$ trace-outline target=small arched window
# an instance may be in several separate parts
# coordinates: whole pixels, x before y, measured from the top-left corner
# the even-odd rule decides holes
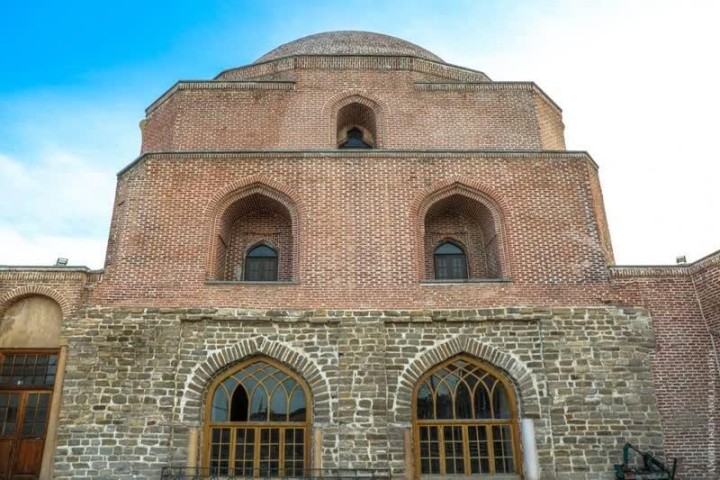
[[[440,364],[422,377],[415,390],[414,425],[418,472],[423,475],[517,474],[519,469],[518,424],[515,402],[509,383],[491,367],[467,356],[460,356]]]
[[[453,242],[444,242],[435,249],[434,254],[434,264],[435,278],[440,280],[463,279],[468,279],[466,254],[462,248]]]
[[[358,128],[354,127],[347,131],[347,137],[339,146],[339,148],[352,149],[367,149],[372,148],[372,145],[365,140],[363,132]]]
[[[310,414],[307,404],[309,393],[301,380],[283,367],[268,360],[254,360],[244,364],[216,382],[210,392],[210,402],[206,426],[206,465],[212,475],[239,477],[302,477],[307,475]]]
[[[266,245],[259,245],[249,250],[245,258],[244,280],[249,281],[277,281],[278,275],[278,255],[276,250]]]

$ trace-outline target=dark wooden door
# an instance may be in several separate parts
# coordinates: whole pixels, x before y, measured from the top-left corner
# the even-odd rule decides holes
[[[33,479],[38,477],[40,470],[50,404],[51,393],[44,391],[17,391],[13,392],[0,392],[0,479],[16,480]]]
[[[45,441],[57,361],[57,355],[37,352],[6,351],[0,351],[0,480],[33,480],[39,478]]]

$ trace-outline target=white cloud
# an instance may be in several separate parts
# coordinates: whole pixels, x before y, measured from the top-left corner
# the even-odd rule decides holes
[[[64,257],[69,259],[71,265],[85,265],[91,268],[101,268],[103,264],[106,246],[106,240],[76,235],[59,236],[42,234],[35,236],[28,236],[20,234],[16,229],[0,224],[0,265],[53,265],[58,257]]]
[[[712,218],[720,205],[720,190],[714,187],[720,174],[720,162],[714,145],[719,127],[715,114],[720,108],[720,92],[714,84],[718,75],[717,47],[720,43],[720,3],[693,1],[680,4],[669,0],[593,2],[563,0],[559,2],[527,5],[514,11],[504,34],[506,42],[494,42],[491,49],[472,39],[457,57],[445,59],[483,70],[496,80],[534,80],[563,108],[568,148],[589,151],[599,165],[609,222],[617,260],[621,264],[673,263],[676,255],[684,254],[692,261],[720,248],[720,223]]]
[[[26,163],[0,153],[0,264],[46,264],[54,262],[57,256],[69,257],[73,264],[85,264],[97,269],[103,264],[104,251],[112,206],[115,177],[111,169],[65,152],[45,152],[35,163]]]

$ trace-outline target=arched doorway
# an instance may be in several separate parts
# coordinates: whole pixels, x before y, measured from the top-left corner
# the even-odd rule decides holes
[[[62,376],[60,337],[62,318],[62,309],[56,301],[43,295],[30,295],[18,299],[6,310],[0,319],[0,389],[0,480],[50,478],[51,463],[55,438],[53,433],[57,425],[59,387]]]
[[[474,475],[517,474],[520,469],[518,419],[517,405],[511,384],[502,373],[490,365],[467,355],[460,355],[437,365],[421,377],[415,388],[413,398],[413,422],[416,470],[418,476],[443,475]]]
[[[209,391],[206,417],[204,466],[208,468],[211,475],[224,475],[248,477],[304,477],[309,467],[309,441],[312,406],[310,402],[310,392],[304,380],[282,365],[267,358],[256,358],[241,363],[212,383]]]

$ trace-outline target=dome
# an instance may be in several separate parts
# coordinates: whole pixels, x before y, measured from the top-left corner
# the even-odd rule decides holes
[[[267,53],[253,63],[260,63],[290,56],[303,55],[376,55],[399,56],[412,56],[438,62],[444,62],[441,58],[425,49],[407,41],[391,36],[377,33],[360,31],[335,31],[315,34],[304,37],[282,45]]]

